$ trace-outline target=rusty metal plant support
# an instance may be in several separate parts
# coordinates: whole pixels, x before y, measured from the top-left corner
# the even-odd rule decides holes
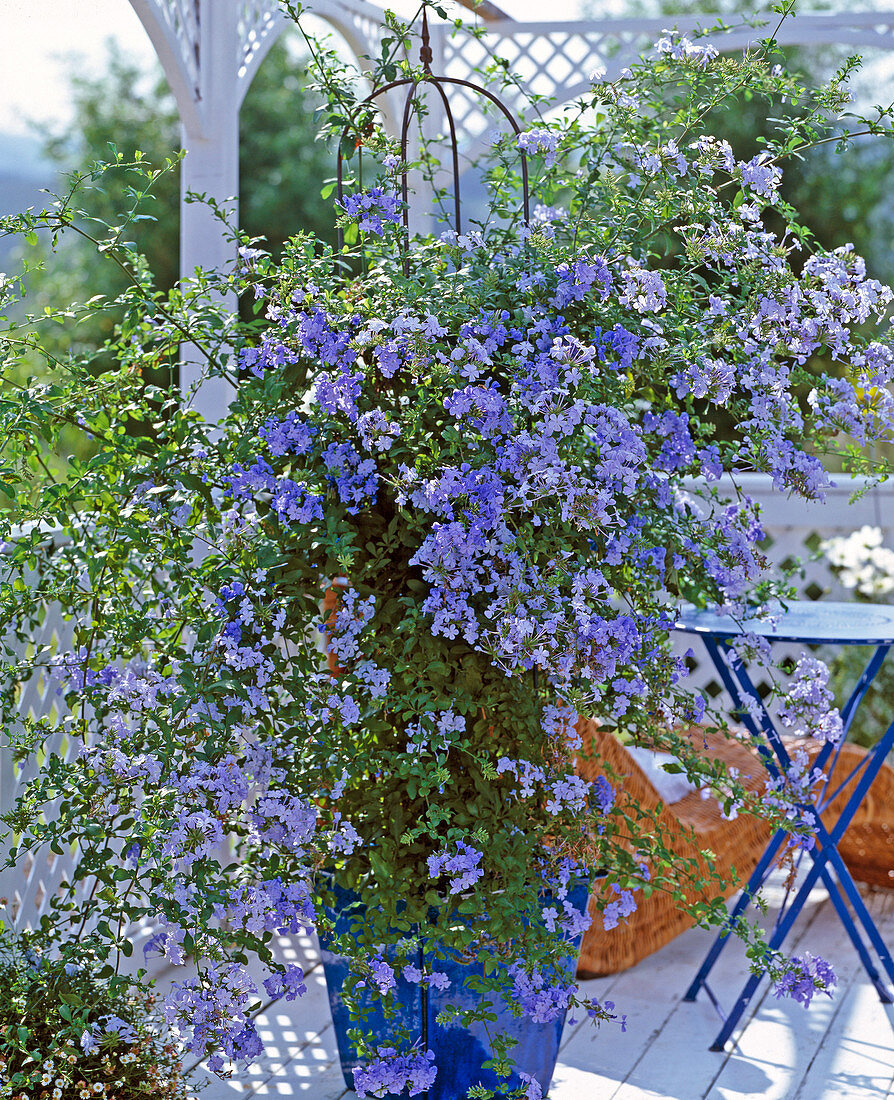
[[[461,211],[459,157],[455,122],[444,86],[451,85],[465,87],[482,96],[499,109],[517,137],[522,131],[516,118],[500,99],[485,88],[464,79],[434,75],[431,71],[432,54],[426,9],[423,7],[420,48],[421,76],[403,78],[390,82],[367,96],[355,109],[353,118],[367,105],[392,90],[404,87],[408,89],[404,104],[400,134],[402,221],[404,238],[403,265],[404,274],[409,276],[409,198],[407,162],[409,125],[419,86],[424,83],[433,86],[439,94],[448,121],[453,175],[455,231],[461,233]],[[530,223],[530,205],[527,160],[525,152],[519,148],[522,180],[522,212],[525,225]],[[340,141],[337,157],[336,194],[340,205],[343,199],[343,153]],[[344,246],[343,230],[339,229],[338,237],[339,249]],[[341,136],[342,142],[348,136],[351,128],[350,124],[344,128]]]

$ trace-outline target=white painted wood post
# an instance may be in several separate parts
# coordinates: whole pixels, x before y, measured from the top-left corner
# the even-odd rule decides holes
[[[206,202],[190,200],[190,196],[206,196],[226,212],[227,220],[234,230],[238,223],[239,165],[239,92],[235,72],[240,49],[237,0],[217,0],[212,4],[202,5],[198,31],[201,127],[191,127],[186,119],[182,126],[181,202],[180,275],[186,281],[194,277],[197,268],[216,271],[227,269],[235,259],[236,246],[226,228]],[[216,377],[203,380],[208,364],[193,345],[182,346],[180,388],[185,400],[200,412],[209,423],[223,418],[234,390],[225,378]],[[226,306],[236,309],[235,296],[229,294]]]

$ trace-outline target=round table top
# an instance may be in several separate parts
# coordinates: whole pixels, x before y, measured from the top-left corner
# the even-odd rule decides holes
[[[851,602],[819,601],[792,601],[772,612],[772,622],[768,618],[739,621],[710,610],[699,610],[689,604],[681,607],[675,629],[684,633],[693,633],[723,638],[750,633],[778,641],[795,641],[810,644],[835,643],[849,645],[880,645],[894,643],[894,606]]]

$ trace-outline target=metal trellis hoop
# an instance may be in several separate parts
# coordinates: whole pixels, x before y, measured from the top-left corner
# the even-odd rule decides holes
[[[420,55],[424,71],[419,76],[402,78],[388,83],[372,93],[359,103],[352,114],[351,122],[343,129],[337,155],[336,193],[339,206],[343,201],[343,141],[350,133],[351,125],[363,108],[389,92],[405,86],[408,90],[404,105],[400,135],[402,219],[404,243],[403,258],[404,275],[409,275],[409,197],[407,162],[409,127],[418,90],[421,85],[428,84],[436,89],[443,105],[449,128],[454,191],[455,232],[461,233],[461,210],[459,156],[455,123],[445,85],[464,87],[482,96],[498,108],[517,137],[522,131],[517,119],[501,100],[486,88],[464,79],[433,75],[430,70],[431,54],[426,13],[423,9]],[[522,181],[522,213],[525,226],[530,224],[530,205],[527,157],[523,149],[519,149]],[[338,242],[340,251],[344,243],[343,230],[339,229]]]

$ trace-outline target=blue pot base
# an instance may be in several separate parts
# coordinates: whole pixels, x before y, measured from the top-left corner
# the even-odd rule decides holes
[[[434,1052],[437,1075],[433,1086],[422,1096],[424,1100],[463,1100],[472,1085],[495,1089],[508,1082],[482,1066],[491,1056],[485,1024],[479,1022],[467,1028],[456,1024],[441,1027],[435,1019],[448,1005],[470,1010],[480,1003],[481,993],[466,986],[469,979],[485,976],[483,962],[440,958],[432,961],[432,969],[445,973],[451,982],[447,990],[425,989],[398,976],[396,988],[392,992],[396,1024],[405,1029],[418,1049]],[[487,1023],[492,1032],[507,1032],[518,1041],[510,1053],[515,1069],[508,1083],[512,1089],[521,1085],[520,1071],[536,1079],[545,1098],[555,1069],[565,1018],[564,1014],[544,1024],[514,1015],[497,994],[491,994],[496,1021]],[[353,1069],[361,1065],[346,1034],[354,1026],[340,995],[348,970],[347,959],[330,951],[329,940],[321,937],[322,959],[343,1073],[347,1088],[354,1089]],[[330,914],[335,920],[335,935],[347,934],[362,918],[362,911],[354,897],[336,888],[346,904]],[[382,1045],[388,1045],[392,1024],[386,1020],[378,998],[371,996],[362,1005],[368,1013],[363,1022],[364,1029],[383,1036]],[[569,890],[568,898],[579,911],[586,908],[589,890],[585,882]],[[580,939],[570,945],[562,976],[573,982]],[[424,972],[426,960],[423,946],[414,964]],[[407,1091],[399,1095],[390,1094],[383,1100],[407,1100]]]

